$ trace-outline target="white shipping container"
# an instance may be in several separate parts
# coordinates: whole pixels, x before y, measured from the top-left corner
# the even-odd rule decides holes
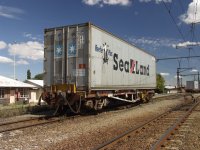
[[[198,90],[199,89],[199,85],[198,81],[186,81],[186,90]]]
[[[155,57],[131,44],[98,27],[90,23],[86,23],[84,24],[80,24],[48,29],[45,30],[45,36],[44,73],[45,71],[44,80],[45,86],[50,86],[54,84],[62,84],[67,83],[72,84],[76,84],[78,90],[108,90],[131,89],[154,89],[156,86],[156,61]]]
[[[118,88],[122,89],[131,88],[155,88],[156,82],[155,57],[132,45],[118,38],[103,30],[102,30],[95,26],[91,26],[91,56],[90,61],[91,65],[90,69],[91,79],[91,88],[101,89],[102,88],[110,89],[111,88],[118,89]]]

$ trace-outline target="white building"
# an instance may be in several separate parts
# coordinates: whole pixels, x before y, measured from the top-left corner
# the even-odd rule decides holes
[[[178,93],[178,91],[176,87],[175,86],[167,85],[165,87],[166,92],[169,93]]]
[[[0,104],[19,103],[26,101],[31,101],[29,102],[35,101],[35,97],[33,96],[35,91],[33,90],[37,88],[35,85],[33,85],[19,81],[9,78],[5,77],[0,75]]]
[[[36,87],[31,90],[31,96],[33,98],[28,101],[31,103],[37,103],[39,99],[39,98],[41,95],[43,91],[43,80],[27,80],[24,82],[32,85]]]

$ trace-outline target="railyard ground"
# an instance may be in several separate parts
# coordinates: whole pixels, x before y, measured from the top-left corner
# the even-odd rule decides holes
[[[43,149],[47,150],[64,149],[62,150],[69,149],[92,149],[103,142],[120,134],[124,131],[141,123],[145,120],[152,118],[158,114],[170,109],[174,106],[183,102],[183,98],[176,98],[178,99],[154,100],[153,102],[135,107],[130,108],[116,111],[104,112],[97,115],[84,116],[68,120],[64,120],[60,123],[56,123],[44,126],[40,126],[32,128],[5,133],[0,133],[0,150],[9,150],[13,149],[18,150],[34,150]],[[190,127],[188,131],[188,135],[183,138],[182,143],[180,149],[190,150],[196,150],[200,149],[200,110],[194,112],[191,116],[193,119]]]

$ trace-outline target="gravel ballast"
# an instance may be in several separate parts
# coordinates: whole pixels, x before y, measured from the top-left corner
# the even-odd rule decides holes
[[[13,132],[3,133],[0,134],[0,150],[8,150],[12,149],[21,150],[34,150],[43,149],[47,150],[64,149],[62,150],[69,149],[92,149],[102,143],[106,141],[139,124],[175,106],[183,102],[183,99],[164,100],[139,106],[117,111],[105,112],[97,115],[87,116],[83,116],[68,120],[63,120],[62,122],[49,125],[35,127],[22,130],[18,130]]]

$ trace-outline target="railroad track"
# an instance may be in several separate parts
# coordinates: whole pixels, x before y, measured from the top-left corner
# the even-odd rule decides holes
[[[34,117],[26,119],[15,121],[3,123],[0,124],[0,133],[4,133],[5,132],[17,130],[31,127],[42,125],[48,124],[61,121],[61,118],[57,116],[44,116],[40,117]],[[72,115],[72,116],[67,117],[63,119],[62,117],[62,121],[66,119],[68,119],[76,117],[80,117],[80,115],[75,115],[77,116]],[[107,111],[115,110],[118,108],[113,109],[114,108],[110,109],[104,109]],[[92,113],[87,114],[90,115],[94,113]],[[121,107],[120,105],[119,108]]]
[[[60,121],[60,118],[59,117],[51,116],[45,116],[43,117],[39,117],[29,118],[21,120],[9,122],[3,123],[0,124],[0,133],[4,133],[5,132],[17,130],[27,128],[36,126],[43,125],[51,123]]]
[[[198,104],[199,105],[200,101],[199,101],[195,103],[188,103],[175,108],[160,115],[152,119],[147,121],[142,124],[135,127],[108,141],[94,148],[95,150],[110,149],[135,149],[139,150],[148,149],[154,150],[156,149],[169,148],[170,150],[169,146],[165,146],[166,140],[168,145],[169,145],[169,141],[170,137],[172,136],[183,123],[195,108]]]
[[[192,121],[195,119],[189,117],[192,113],[192,111],[199,111],[200,109],[200,96],[196,98],[196,103],[180,118],[179,119],[176,123],[167,130],[160,138],[152,147],[151,150],[160,149],[180,149],[179,146],[182,147],[182,139],[188,135],[188,131],[191,129],[189,129],[192,124]]]
[[[0,123],[0,133],[4,133],[5,132],[17,130],[26,128],[38,126],[52,123],[66,120],[79,117],[84,117],[89,115],[93,115],[99,113],[98,111],[94,112],[93,111],[91,112],[85,113],[85,115],[71,114],[67,117],[65,117],[57,115],[58,116],[52,115],[37,117],[31,117],[26,119],[11,121],[3,123]],[[115,108],[108,108],[103,111],[111,111],[116,110],[121,107],[121,105]]]
[[[1,123],[0,126],[0,133],[22,129],[32,127],[43,125],[59,122],[66,120],[73,119],[81,116],[79,115],[72,115],[67,117],[63,116],[53,115],[48,115],[50,116],[33,117],[21,120],[7,122],[5,123]]]
[[[38,126],[52,123],[56,122],[65,121],[63,120],[73,119],[79,117],[84,117],[90,115],[92,115],[100,113],[99,111],[93,112],[94,111],[83,114],[85,115],[75,114],[70,114],[68,117],[62,116],[57,115],[57,116],[54,115],[38,117],[32,117],[25,119],[13,121],[6,122],[4,123],[0,123],[0,133],[4,133],[5,132],[17,130],[26,128]],[[117,109],[122,107],[121,105],[115,108],[108,108],[103,111],[110,111],[119,110]]]

